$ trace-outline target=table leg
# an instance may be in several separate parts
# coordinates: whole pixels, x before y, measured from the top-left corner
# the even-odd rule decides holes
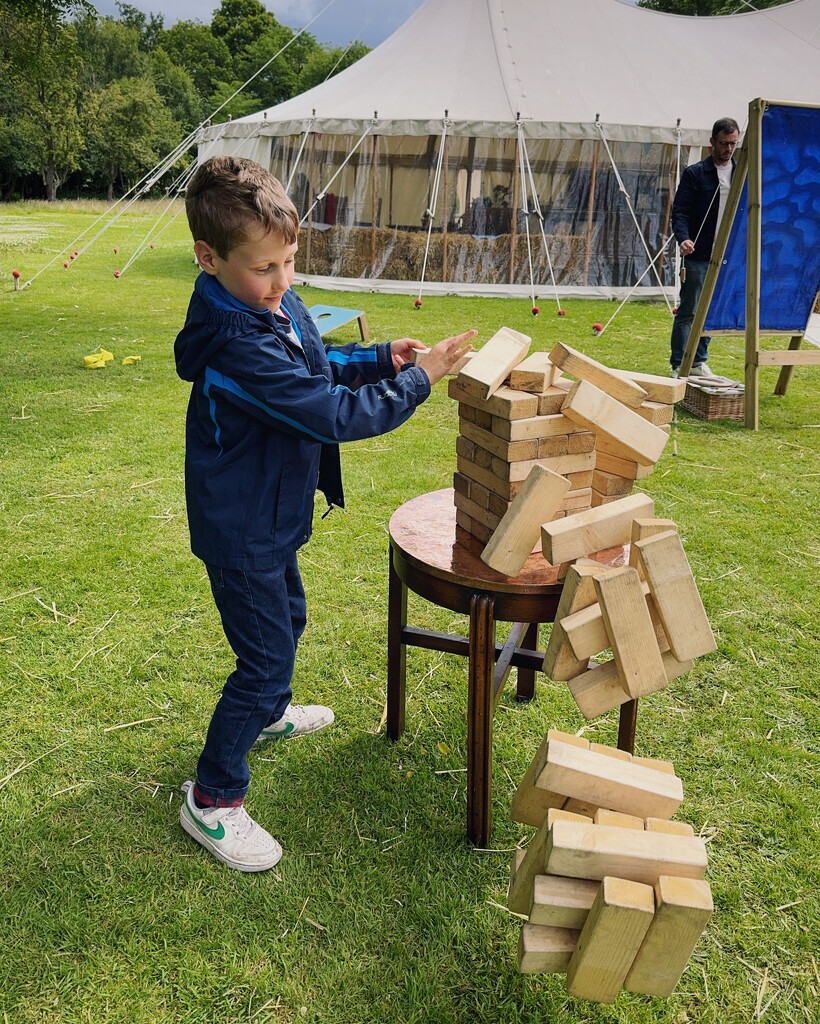
[[[529,668],[519,667],[517,671],[517,679],[516,700],[521,701],[527,701],[532,700],[535,694],[535,671]],[[528,626],[521,643],[522,648],[534,651],[538,649],[538,623],[533,623]]]
[[[470,613],[468,696],[467,719],[467,835],[470,842],[481,848],[488,847],[491,827],[491,775],[494,671],[495,667],[495,632],[494,599],[486,594],[476,594],[471,598]]]
[[[401,737],[405,727],[406,682],[406,648],[402,638],[402,632],[407,623],[407,589],[395,570],[393,559],[393,550],[391,546],[389,555],[388,607],[387,663],[387,734],[390,739],[397,740]]]

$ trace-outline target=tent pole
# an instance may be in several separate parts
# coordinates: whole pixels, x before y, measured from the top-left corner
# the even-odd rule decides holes
[[[467,181],[466,186],[464,214],[462,220],[462,229],[473,230],[471,205],[472,203],[472,184],[475,164],[476,142],[475,136],[471,136],[468,142],[467,157],[466,163],[467,169]]]
[[[443,141],[443,188],[442,211],[442,283],[448,282],[448,237],[449,203],[448,183],[449,179],[449,137],[445,137]]]
[[[666,205],[662,230],[661,234],[663,239],[668,238],[671,218],[671,213],[674,196],[674,190],[670,188],[667,195]],[[662,280],[665,261],[665,256],[661,256],[658,267],[661,278]]]
[[[584,285],[588,285],[591,257],[591,252],[593,221],[594,202],[597,174],[597,167],[600,143],[598,139],[595,139],[593,147],[592,164],[590,178],[590,187],[588,203],[585,251]]]
[[[758,430],[759,376],[758,358],[760,335],[760,311],[761,235],[762,171],[762,117],[767,103],[759,98],[750,102],[748,124],[748,207],[746,273],[745,388],[745,427],[752,430]]]
[[[514,284],[516,246],[517,242],[517,215],[519,203],[519,181],[518,168],[520,156],[519,151],[519,140],[518,133],[516,133],[513,158],[513,189],[511,207],[509,268],[508,284]]]
[[[373,137],[372,156],[371,179],[371,275],[375,274],[377,241],[378,184],[377,180],[378,158],[378,146],[379,138],[375,133]]]
[[[305,251],[306,275],[310,275],[311,269],[312,215],[308,221],[306,243]],[[316,144],[316,136],[313,132],[311,139],[311,145],[310,168],[313,172],[315,168]],[[307,197],[308,207],[309,211],[313,202],[313,187],[311,183],[311,177],[309,173],[307,176],[308,184],[308,192]]]

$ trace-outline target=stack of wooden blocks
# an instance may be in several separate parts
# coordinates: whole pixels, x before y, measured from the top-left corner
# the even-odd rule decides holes
[[[459,402],[459,433],[454,484],[457,526],[489,547],[482,557],[492,567],[508,575],[516,575],[536,543],[541,524],[574,516],[629,494],[635,481],[648,474],[664,449],[675,402],[684,396],[685,383],[613,370],[559,342],[548,355],[541,353],[528,356],[530,338],[504,327],[467,362],[449,386],[449,395]],[[574,383],[562,374],[562,370],[578,379]]]
[[[547,518],[556,519],[591,507],[593,471],[595,467],[595,438],[591,431],[561,413],[570,385],[546,354],[537,353],[527,358],[530,338],[504,327],[476,353],[449,385],[449,396],[459,402],[459,435],[457,439],[457,470],[454,481],[457,526],[486,545],[534,467],[544,467],[567,482],[558,499],[551,506]]]
[[[569,995],[601,1002],[613,1002],[621,989],[664,997],[673,992],[713,909],[710,887],[704,879],[707,861],[705,844],[687,823],[670,820],[683,800],[683,787],[671,763],[638,757],[572,735],[550,730],[517,791],[513,806],[513,818],[538,827],[526,850],[517,850],[512,863],[508,900],[511,911],[528,919],[522,930],[519,945],[519,969],[525,973],[566,973]]]

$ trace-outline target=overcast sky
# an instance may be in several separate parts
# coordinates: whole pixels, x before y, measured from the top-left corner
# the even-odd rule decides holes
[[[341,45],[358,38],[373,48],[391,34],[420,6],[423,0],[335,0],[327,11],[319,17],[309,30],[320,42]],[[162,14],[166,29],[179,20],[210,22],[213,13],[220,5],[218,1],[210,0],[127,0],[130,5],[146,13]],[[282,23],[296,30],[300,29],[328,4],[329,0],[263,0],[264,5]],[[115,0],[91,0],[99,14],[119,16]]]

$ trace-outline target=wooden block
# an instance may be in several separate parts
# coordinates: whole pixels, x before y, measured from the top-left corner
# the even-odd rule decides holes
[[[530,355],[524,359],[511,370],[507,383],[514,389],[540,394],[546,390],[560,374],[560,369],[551,363],[546,353],[538,352]]]
[[[640,830],[644,830],[644,819],[640,817],[610,810],[607,808],[598,808],[593,817],[593,822],[597,825],[603,825]]]
[[[587,750],[590,742],[582,737],[550,729],[545,736],[518,787],[512,799],[510,814],[511,820],[540,827],[548,815],[550,809],[560,808],[566,799],[565,795],[551,793],[541,787],[535,786],[535,780],[541,772],[546,762],[549,740],[558,740]]]
[[[457,472],[453,473],[453,486],[455,494],[460,494],[465,497],[470,497],[470,483],[469,478]]]
[[[606,630],[622,684],[632,698],[643,696],[665,688],[668,682],[662,657],[637,570],[627,566],[604,578],[595,580],[595,586]]]
[[[463,435],[456,436],[456,450],[457,456],[477,465],[482,468],[488,470],[490,469],[493,457],[491,453],[477,445]]]
[[[580,431],[569,435],[567,439],[568,453],[571,454],[594,451],[596,447],[596,436],[590,431]],[[542,442],[539,446],[539,457],[542,453],[541,448]]]
[[[686,388],[686,379],[675,379],[662,376],[622,370],[615,371],[618,375],[639,385],[646,392],[647,400],[672,405],[684,399]]]
[[[632,528],[629,564],[637,568],[642,579],[644,578],[642,565],[639,564],[638,551],[635,547],[636,542],[658,534],[670,531],[677,532],[677,526],[673,520],[658,518],[638,518],[633,521]]]
[[[654,501],[646,494],[633,494],[612,502],[608,505],[586,511],[555,524],[550,524],[542,528],[542,549],[545,557],[550,564],[555,565],[611,547],[627,543],[631,535],[631,522],[637,516],[651,516],[654,511]]]
[[[650,817],[645,820],[644,825],[645,831],[684,836],[695,836],[693,827],[689,824],[685,822]]]
[[[595,603],[568,616],[561,620],[561,626],[576,657],[581,660],[592,658],[608,649],[611,644],[599,603]],[[641,587],[643,595],[648,595],[649,591],[648,584],[642,583]]]
[[[508,908],[514,913],[525,915],[529,913],[535,877],[544,873],[548,829],[546,818],[529,841],[525,853],[512,878],[508,892]],[[582,825],[582,823],[564,820],[563,825]]]
[[[567,393],[566,388],[560,387],[557,383],[546,389],[537,399],[537,415],[542,416],[554,415],[560,413],[564,401]]]
[[[474,520],[461,510],[456,507],[456,524],[462,529],[483,544],[488,542],[493,531],[478,521]]]
[[[460,420],[460,431],[462,435],[496,456],[508,462],[528,460],[534,460],[538,455],[539,444],[538,439],[530,439],[518,441],[507,441],[468,421]]]
[[[562,810],[572,814],[574,818],[586,818],[591,822],[598,809],[598,805],[585,799],[571,798],[566,800]]]
[[[563,436],[578,432],[585,433],[587,429],[569,419],[559,412],[552,415],[537,415],[524,419],[511,420],[493,416],[490,429],[498,436],[509,441],[524,440],[533,438],[540,439],[556,436]],[[560,392],[563,401],[566,393]]]
[[[624,982],[624,987],[631,991],[653,996],[664,997],[671,995],[687,964],[713,912],[712,894],[708,883],[702,880],[661,876],[654,887],[655,915]]]
[[[601,570],[596,566],[584,566],[574,565],[568,571],[559,600],[555,618],[544,656],[543,671],[550,678],[558,680],[567,680],[586,671],[588,659],[580,659],[575,656],[569,644],[561,622],[575,611],[582,610],[597,602],[597,596],[594,589],[593,578]]]
[[[509,420],[529,418],[537,415],[539,402],[539,398],[528,393],[515,391],[501,386],[487,401],[482,401],[459,386],[458,378],[448,381],[448,393],[449,397],[461,403],[472,406],[493,416]]]
[[[481,467],[465,456],[459,454],[457,458],[457,471],[471,480],[478,483],[507,501],[511,501],[519,491],[524,481],[504,481],[495,476],[490,469]]]
[[[635,410],[642,417],[655,425],[663,425],[671,423],[674,415],[674,405],[650,401],[646,401]]]
[[[590,506],[592,492],[592,488],[583,488],[583,489],[567,491],[561,506],[566,511],[579,511],[588,509]],[[563,476],[562,479],[567,479]]]
[[[669,531],[635,542],[647,581],[670,647],[675,657],[684,661],[716,651],[716,643],[678,533]]]
[[[628,751],[624,750],[604,744],[595,742],[590,742],[589,750],[623,761],[632,761],[632,754]]]
[[[588,381],[579,381],[571,389],[561,411],[569,418],[593,431],[598,438],[598,448],[616,456],[634,460],[641,465],[652,466],[658,461],[669,437],[659,428],[648,422]]]
[[[608,367],[559,342],[555,345],[550,353],[550,361],[567,373],[581,381],[590,383],[627,407],[638,408],[648,396],[643,388],[631,381],[626,380]]]
[[[633,763],[659,771],[674,775],[675,771],[674,765],[671,761],[633,755]]]
[[[563,793],[569,798],[584,800],[592,804],[643,818],[652,817],[671,818],[683,800],[683,787],[679,777],[587,750],[554,740],[548,744],[547,759],[542,770],[535,778],[536,785],[554,793]]]
[[[614,474],[633,480],[644,479],[652,473],[654,467],[648,466],[643,466],[632,460],[609,455],[600,451],[596,450],[596,469]]]
[[[634,481],[629,478],[606,472],[598,468],[596,459],[596,468],[593,474],[592,487],[605,496],[622,496],[630,494],[634,485]]]
[[[612,876],[654,885],[663,874],[691,878],[704,878],[707,863],[706,844],[698,837],[690,837],[557,820],[547,836],[545,867],[546,873],[569,877],[596,879]]]
[[[532,902],[530,909],[529,918],[531,924],[550,927],[567,928],[580,930],[583,926],[600,887],[600,883],[592,880],[567,878],[541,874],[534,879]]]
[[[456,493],[454,496],[454,503],[456,507],[472,519],[491,531],[495,531],[501,521],[502,517],[493,513],[487,509],[460,494]]]
[[[508,462],[493,455],[490,469],[500,480],[521,481],[526,479],[533,465],[541,465],[561,475],[578,472],[593,471],[595,464],[595,452],[593,452],[512,462]]]
[[[618,458],[622,457],[633,458],[630,449],[624,447],[623,443],[616,439],[606,435],[599,433],[596,440],[596,450],[602,457],[607,455]],[[665,427],[661,426],[655,426],[644,421],[643,422],[653,430],[663,434],[667,441],[669,436]],[[656,462],[652,461],[648,466],[644,464],[643,468],[651,470],[654,466]]]
[[[593,469],[589,470],[562,474],[569,480],[573,490],[591,487],[592,483]]]
[[[606,1003],[614,1002],[649,930],[654,914],[654,894],[652,886],[614,877],[605,877],[580,935],[567,968],[567,991],[571,996]]]
[[[575,930],[524,924],[520,933],[518,952],[518,968],[521,973],[565,973],[572,953],[577,943],[579,932]]]
[[[590,508],[598,508],[616,501],[621,496],[617,495],[606,496],[602,494],[593,488],[590,503]]]
[[[481,556],[483,561],[498,572],[511,577],[517,576],[539,538],[542,523],[551,519],[560,506],[571,486],[565,478],[541,466],[535,466],[530,472],[522,488],[501,520]]]
[[[544,438],[536,439],[536,457],[541,458],[555,457],[569,454],[569,434],[565,434]]]
[[[532,340],[528,336],[503,326],[479,350],[475,351],[472,359],[460,370],[457,380],[459,387],[481,401],[486,401],[501,385],[512,369],[526,357]]]
[[[614,659],[601,664],[592,665],[587,671],[575,676],[568,681],[570,692],[581,712],[588,720],[605,713],[631,699],[621,682],[617,666]],[[692,668],[692,661],[680,663],[667,651],[662,656],[668,681],[686,673]],[[633,763],[644,763],[651,759],[640,759],[633,757]]]

